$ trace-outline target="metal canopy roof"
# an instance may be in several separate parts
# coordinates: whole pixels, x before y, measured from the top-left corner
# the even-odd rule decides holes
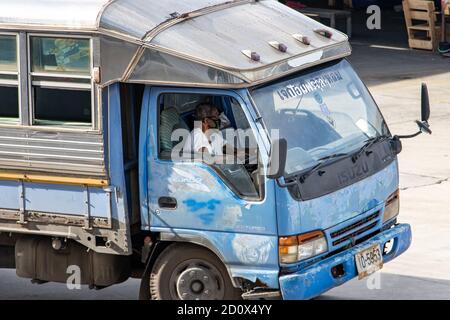
[[[323,25],[275,1],[263,1],[256,3],[251,3],[218,11],[172,26],[147,42],[158,47],[170,49],[174,52],[192,57],[199,57],[203,60],[227,69],[246,70],[258,68],[300,55],[347,40],[346,36],[336,31],[332,31],[334,35],[331,40],[314,32],[314,30],[324,28]],[[254,51],[260,55],[260,61],[256,62],[244,56],[242,50]],[[304,45],[294,38],[292,34],[301,34],[310,38],[311,46]],[[288,51],[282,52],[269,45],[273,41],[286,45]]]
[[[208,71],[194,65],[188,68],[168,57],[158,55],[159,63],[166,71],[168,67],[160,64],[162,59],[172,68],[177,63],[180,75],[186,67],[191,72],[211,72],[211,68],[224,71],[248,84],[253,84],[291,72],[321,61],[330,60],[350,54],[351,50],[346,35],[323,25],[273,0],[163,0],[13,0],[0,0],[0,29],[45,30],[88,32],[96,32],[133,43],[146,50],[172,56],[198,66],[208,66]],[[154,52],[146,54],[141,50],[124,74],[122,81],[133,80],[142,81],[143,68],[153,68],[149,63],[150,57],[156,57]],[[306,45],[295,39],[293,33],[308,37],[311,45]],[[244,50],[257,53],[260,57],[258,62],[242,54]],[[286,53],[270,45],[273,40],[287,47]],[[328,38],[314,31],[322,29],[332,32],[332,37]],[[136,66],[140,67],[138,76],[134,72]]]
[[[166,20],[173,18],[172,13],[184,14],[194,12],[209,7],[221,4],[241,1],[216,0],[113,0],[0,0],[0,25],[7,25],[26,28],[34,27],[46,29],[51,28],[60,28],[88,31],[93,31],[106,28],[137,38],[142,38],[148,32]]]
[[[0,0],[0,27],[4,27],[1,25],[16,27],[20,29],[39,28],[61,28],[81,30],[97,30],[97,18],[105,5],[108,3],[108,0]]]
[[[224,4],[235,2],[248,2],[245,0],[236,0],[232,1],[226,0],[137,0],[116,0],[107,5],[99,21],[99,27],[101,28],[128,35],[138,39],[143,39],[151,31],[163,23],[167,21],[182,15],[196,12],[208,8]]]

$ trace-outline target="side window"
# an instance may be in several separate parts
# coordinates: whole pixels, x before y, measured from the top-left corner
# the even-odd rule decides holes
[[[0,35],[0,123],[13,124],[17,124],[19,120],[19,91],[18,68],[17,39],[15,35]]]
[[[233,98],[229,98],[228,101],[231,106],[231,110],[236,123],[236,127],[242,129],[248,129],[251,127],[250,126],[244,112],[241,107],[238,101]]]
[[[31,92],[32,92],[33,120],[33,125],[88,127],[92,126],[93,120],[92,108],[91,43],[90,39],[78,38],[65,38],[30,36],[29,44],[30,48]]]
[[[238,101],[228,96],[212,96],[208,95],[167,93],[160,96],[158,100],[159,120],[159,158],[165,160],[189,162],[202,162],[210,165],[230,188],[240,197],[256,200],[261,198],[263,186],[259,177],[260,167],[259,154],[256,140],[244,111]]]
[[[159,156],[163,159],[170,159],[174,147],[180,143],[182,139],[181,137],[186,137],[194,126],[194,115],[196,106],[201,103],[205,103],[211,100],[209,96],[194,94],[164,94],[159,97]],[[179,137],[175,137],[176,129],[182,135]],[[180,129],[185,131],[186,132],[180,131]]]

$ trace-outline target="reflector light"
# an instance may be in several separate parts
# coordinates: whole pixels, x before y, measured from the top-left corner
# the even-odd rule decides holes
[[[292,37],[298,41],[306,45],[310,45],[310,41],[309,38],[300,34],[293,34]]]
[[[277,42],[278,41],[270,41],[269,44],[270,45],[277,50],[279,50],[279,51],[284,53],[287,52],[288,47],[285,44]]]
[[[242,50],[242,53],[250,59],[254,61],[259,62],[261,59],[259,54],[253,51],[249,50]]]
[[[332,32],[329,31],[324,29],[318,29],[313,31],[316,32],[316,33],[321,35],[327,38],[331,39],[333,35]]]

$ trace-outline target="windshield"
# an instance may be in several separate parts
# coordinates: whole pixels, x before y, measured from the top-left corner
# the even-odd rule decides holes
[[[349,63],[345,59],[331,64],[323,65],[286,80],[254,90],[252,95],[263,118],[271,137],[285,138],[288,143],[288,152],[286,170],[287,175],[295,173],[311,168],[325,158],[352,152],[362,147],[369,139],[389,134],[384,120],[370,94]]]

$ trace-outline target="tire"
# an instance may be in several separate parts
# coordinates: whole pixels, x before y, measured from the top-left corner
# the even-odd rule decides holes
[[[152,300],[240,300],[242,292],[238,289],[234,288],[232,284],[228,273],[222,262],[211,252],[203,248],[187,244],[172,244],[165,249],[157,259],[150,273],[149,280],[149,284],[150,296]]]

